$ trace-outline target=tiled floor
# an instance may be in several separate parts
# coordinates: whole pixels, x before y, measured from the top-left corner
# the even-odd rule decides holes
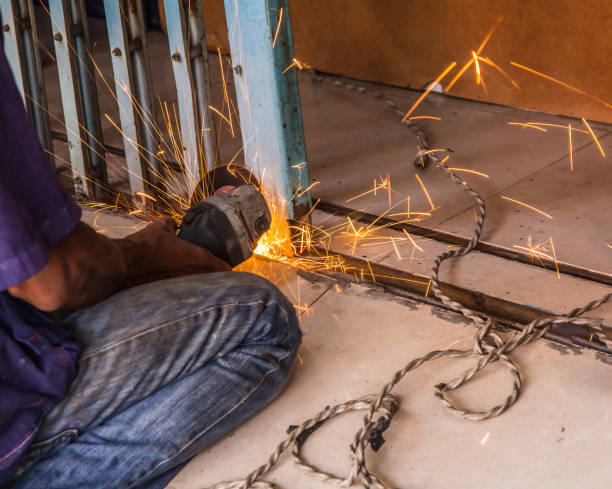
[[[590,351],[564,348],[544,340],[520,350],[515,357],[526,377],[524,392],[515,407],[499,418],[480,423],[465,422],[446,413],[432,396],[434,383],[453,378],[467,363],[445,360],[423,366],[400,384],[401,409],[385,436],[388,442],[378,454],[370,456],[373,469],[393,487],[452,488],[608,488],[612,473],[606,458],[612,449],[612,359]],[[387,294],[375,286],[336,283],[330,278],[300,272],[277,263],[254,260],[247,266],[276,282],[299,308],[305,336],[300,361],[287,391],[269,407],[192,461],[169,486],[175,489],[199,489],[218,481],[242,477],[265,460],[291,423],[296,424],[328,405],[379,391],[383,383],[409,360],[433,349],[470,346],[475,328],[454,314]],[[450,166],[481,171],[490,176],[464,175],[486,197],[488,208],[484,239],[509,247],[525,243],[529,235],[535,243],[553,238],[559,260],[612,273],[612,173],[609,159],[603,159],[588,134],[573,133],[573,168],[570,172],[568,129],[550,127],[547,133],[507,124],[511,122],[537,121],[583,128],[582,121],[438,96],[427,98],[416,114],[441,117],[441,121],[420,121],[436,147],[453,149]],[[431,210],[414,173],[420,176],[437,208],[420,224],[469,236],[474,219],[471,200],[435,166],[416,171],[411,162],[417,146],[413,134],[399,123],[395,114],[376,99],[313,82],[307,74],[299,75],[311,179],[321,182],[313,189],[313,197],[379,214],[390,207],[386,191],[345,202],[372,187],[372,182],[390,176],[392,204],[405,213],[409,195],[411,212]],[[603,295],[609,287],[565,276],[559,279],[551,272],[478,253],[444,266],[442,278],[456,284],[560,313]],[[352,414],[315,433],[304,449],[309,460],[334,473],[347,474],[348,446],[361,416]],[[427,274],[434,256],[447,246],[430,240],[418,239],[423,252],[398,239],[399,257],[388,240],[375,246],[356,246],[355,254],[405,270]],[[510,377],[495,365],[454,397],[472,407],[486,407],[500,401],[508,391]],[[173,87],[164,35],[152,33],[150,49],[157,62],[154,82],[162,100],[173,101]],[[299,471],[285,458],[270,478],[286,489],[318,489],[328,486]],[[139,224],[132,219],[87,212],[85,218],[110,236],[124,235]],[[224,126],[221,152],[223,161],[231,158],[242,146],[238,135],[233,140]],[[407,108],[419,94],[397,88],[377,87]],[[609,125],[592,124],[606,152],[612,150]],[[551,215],[551,219],[502,199],[502,195],[523,201]],[[103,70],[108,70],[104,40],[98,25],[98,59]],[[117,115],[111,97],[101,97],[102,111]],[[220,91],[218,59],[211,59],[215,90]],[[112,144],[120,144],[120,137],[107,125],[104,134]],[[596,313],[612,325],[612,305]],[[332,219],[320,211],[312,216],[318,224]],[[50,99],[57,105],[57,86],[50,85]],[[350,244],[337,240],[335,249],[345,251]],[[393,230],[379,233],[394,237]]]

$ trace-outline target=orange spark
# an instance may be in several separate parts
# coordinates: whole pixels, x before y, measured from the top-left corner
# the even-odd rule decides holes
[[[136,192],[136,195],[138,195],[150,200],[154,202],[158,201],[153,197],[143,192]]]
[[[487,432],[482,439],[480,443],[482,445],[484,445],[486,443],[490,436],[490,432]]]
[[[572,139],[572,129],[571,124],[568,124],[568,128],[569,146],[570,169],[570,171],[573,171],[573,158]]]
[[[300,61],[296,58],[293,58],[293,62],[282,71],[283,74],[290,70],[292,67],[296,67],[300,70],[302,70],[306,68],[311,68],[311,66],[302,61]]]
[[[605,155],[606,156],[598,140],[593,131],[588,123],[585,119],[586,118],[582,118],[582,120],[585,125],[590,133],[596,144],[600,152],[605,159]]]
[[[435,207],[431,198],[428,192],[423,183],[419,177],[416,173],[415,176],[423,191],[430,205],[432,211],[436,208]]]
[[[297,197],[301,197],[302,196],[315,186],[321,183],[319,182],[321,181],[317,181],[308,186],[308,187],[298,194],[297,193]]]
[[[612,109],[612,105],[584,91],[552,77],[522,65],[511,60],[510,64],[516,67],[536,75],[560,85],[568,89],[585,96],[597,102],[602,104],[606,107]]]
[[[528,208],[550,219],[554,218],[550,215],[536,208],[525,203],[505,196],[501,196],[501,198],[518,204]]]
[[[413,116],[408,118],[411,120],[424,119],[441,120],[441,118],[436,116]]]
[[[342,290],[340,286],[336,283],[335,285],[334,283],[334,290],[338,293],[342,292]]]
[[[520,88],[518,84],[500,67],[498,65],[488,58],[477,56],[477,60],[478,60],[498,70],[516,89],[520,90]]]
[[[549,241],[551,246],[551,250],[552,252],[555,265],[556,272],[558,279],[562,278],[560,276],[558,264],[555,250],[554,245],[552,239],[552,237],[549,237]]]
[[[416,108],[427,96],[431,91],[434,86],[438,83],[456,66],[456,62],[454,60],[436,79],[433,83],[431,83],[427,89],[423,93],[412,106],[404,116],[400,122],[404,122],[412,113]]]
[[[478,62],[478,58],[475,52],[473,51],[472,50],[472,54],[474,62],[476,78],[476,84],[480,85],[481,80],[481,76],[480,67]]]
[[[283,18],[284,8],[281,7],[279,12],[279,16],[278,21],[273,40],[273,44],[272,47],[274,48],[277,41],[277,40],[281,26],[282,20]]]
[[[524,128],[527,127],[531,128],[536,129],[542,132],[548,132],[547,130],[541,127],[539,127],[530,123],[525,123],[511,122],[506,123],[509,125],[513,125],[520,126]]]
[[[409,233],[404,229],[402,229],[403,232],[407,237],[413,246],[415,248],[423,252],[423,249],[419,246],[417,244]]]
[[[231,122],[230,121],[227,117],[214,107],[213,106],[209,106],[209,108],[221,117],[231,126]]]
[[[459,71],[447,86],[444,92],[448,92],[473,63],[474,59],[471,57],[470,58]],[[480,54],[488,42],[492,35],[503,19],[503,17],[499,17],[496,22],[487,34],[476,51],[476,55],[480,55]]]
[[[461,172],[463,172],[475,174],[481,176],[485,178],[489,178],[489,175],[488,175],[484,173],[469,169],[457,168],[449,168],[449,170]]]

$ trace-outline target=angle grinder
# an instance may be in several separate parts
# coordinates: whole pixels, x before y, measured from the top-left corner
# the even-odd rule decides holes
[[[271,214],[266,200],[253,184],[245,184],[248,180],[258,185],[250,174],[246,175],[247,169],[235,166],[230,170],[227,164],[212,169],[203,179],[208,183],[207,188],[213,192],[229,185],[236,188],[225,193],[211,196],[201,200],[197,199],[198,189],[192,199],[192,206],[186,211],[176,236],[205,248],[234,267],[251,257],[256,244],[264,233],[269,230],[271,223]],[[201,181],[197,188],[201,189],[203,186]]]

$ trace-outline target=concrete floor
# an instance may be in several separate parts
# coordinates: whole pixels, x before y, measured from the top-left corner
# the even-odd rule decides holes
[[[612,358],[588,350],[566,348],[543,340],[520,350],[515,356],[526,379],[522,397],[510,411],[496,419],[479,423],[464,422],[446,413],[432,396],[433,384],[450,379],[468,366],[465,361],[443,360],[424,366],[406,378],[396,390],[403,402],[379,453],[370,455],[371,468],[393,487],[452,488],[608,488],[612,473],[606,458],[612,449]],[[374,285],[344,283],[262,260],[253,260],[246,266],[276,282],[298,307],[305,335],[300,360],[288,389],[266,409],[192,461],[167,487],[175,489],[199,489],[221,480],[241,478],[264,461],[291,424],[298,424],[328,405],[377,392],[393,373],[413,358],[434,349],[469,347],[476,329],[457,315],[389,294]],[[506,124],[512,122],[537,121],[581,127],[579,120],[432,95],[419,108],[417,114],[441,117],[441,121],[420,121],[436,147],[452,148],[451,166],[488,173],[489,178],[466,174],[466,178],[483,193],[489,206],[484,239],[509,247],[525,243],[530,234],[535,243],[553,237],[558,259],[610,273],[612,269],[612,173],[587,134],[574,133],[574,171],[570,172],[567,130],[550,127],[547,133]],[[411,162],[416,149],[415,138],[379,100],[313,82],[306,73],[299,76],[311,179],[320,182],[313,190],[313,197],[380,214],[389,208],[388,194],[368,195],[347,204],[347,200],[371,188],[373,179],[391,177],[392,204],[404,213],[408,195],[412,212],[431,210],[414,175],[418,172],[437,207],[422,224],[469,236],[473,222],[472,202],[436,167],[416,171]],[[603,295],[610,287],[565,276],[558,280],[553,272],[477,253],[444,267],[442,280],[560,313]],[[420,252],[389,230],[377,234],[398,239],[399,258],[389,239],[353,250],[348,240],[336,239],[333,248],[406,270],[427,275],[434,256],[447,247],[431,240],[419,239]],[[348,446],[362,416],[351,413],[317,432],[304,448],[307,459],[340,475],[348,471]],[[508,374],[495,364],[454,397],[474,408],[492,406],[505,396],[511,383]],[[159,33],[150,34],[150,48],[156,61],[155,84],[161,100],[175,100],[165,37]],[[299,471],[285,458],[269,479],[287,489],[318,489],[328,486]],[[111,237],[125,235],[143,224],[132,218],[88,211],[83,218]],[[226,126],[221,126],[221,160],[230,160],[241,148],[239,133],[232,139]],[[109,72],[109,61],[101,24],[91,29],[97,42],[96,60],[105,74]],[[419,93],[390,87],[376,87],[408,108]],[[612,150],[609,125],[592,124],[606,152]],[[60,115],[52,65],[48,66],[50,107]],[[552,220],[502,199],[502,195],[524,201],[554,216]],[[211,57],[216,102],[221,90],[218,59]],[[102,111],[118,117],[109,94],[101,97]],[[120,145],[120,136],[105,122],[105,141]],[[323,226],[334,222],[331,216],[316,211],[312,219]],[[594,314],[612,325],[611,305]],[[113,157],[117,181],[121,180],[121,160]],[[61,154],[65,147],[58,143],[56,151]]]

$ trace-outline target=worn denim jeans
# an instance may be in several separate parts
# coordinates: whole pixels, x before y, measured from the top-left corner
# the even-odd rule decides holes
[[[261,409],[281,392],[293,367],[301,337],[294,308],[276,287],[261,277],[242,272],[223,272],[161,281],[123,291],[96,305],[67,316],[65,322],[75,333],[82,349],[78,374],[67,397],[47,415],[12,487],[16,489],[40,489],[163,488],[188,460]]]

